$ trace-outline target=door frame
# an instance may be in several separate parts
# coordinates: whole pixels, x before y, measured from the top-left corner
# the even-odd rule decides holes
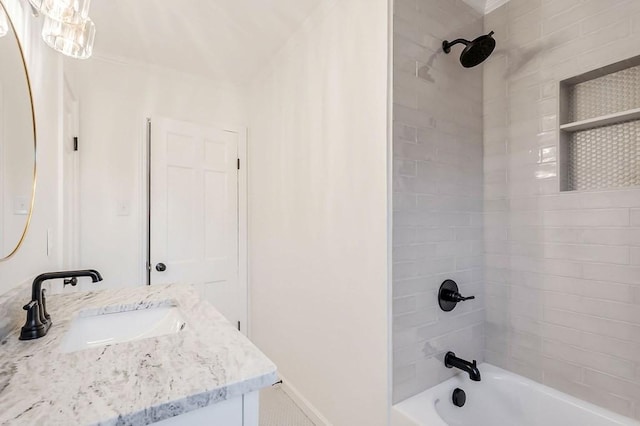
[[[246,307],[247,324],[241,324],[241,331],[249,337],[249,293],[248,270],[248,169],[247,165],[248,151],[248,131],[246,127],[213,122],[208,124],[192,123],[198,125],[216,127],[225,131],[238,133],[238,148],[237,153],[240,164],[238,172],[238,270],[237,278],[244,291],[244,303]],[[141,172],[140,181],[139,219],[139,236],[140,234],[139,259],[140,269],[139,282],[143,285],[147,286],[151,285],[150,280],[150,211],[150,191],[151,183],[150,166],[151,138],[153,115],[149,114],[144,120],[142,126],[142,142],[140,146],[140,168]],[[183,121],[156,115],[154,120],[163,119],[178,121]]]
[[[63,200],[58,207],[58,227],[57,252],[58,264],[65,268],[75,268],[81,263],[81,228],[80,224],[82,220],[81,213],[80,183],[81,175],[81,162],[79,150],[75,150],[70,164],[65,164],[65,145],[70,141],[64,139],[67,123],[66,107],[69,106],[73,116],[72,133],[75,133],[75,138],[80,138],[80,101],[70,80],[66,74],[62,78],[62,88],[63,96],[61,100],[62,115],[59,123],[60,127],[60,134],[58,148],[58,166],[61,173],[58,180],[58,191],[59,199]],[[73,171],[72,193],[73,199],[70,207],[65,198],[65,187],[70,183],[65,181],[65,165],[71,167]],[[74,219],[72,224],[67,224],[65,218],[67,217],[65,210],[70,208]],[[69,253],[65,253],[64,238],[71,239]],[[69,259],[72,265],[64,265],[65,255],[69,255]]]
[[[5,250],[5,244],[6,237],[4,233],[5,227],[5,190],[4,192],[5,178],[4,174],[5,166],[5,144],[6,140],[4,131],[0,131],[0,136],[0,254],[3,254]],[[4,113],[4,89],[2,85],[0,85],[0,129],[4,129],[4,124],[5,120]]]

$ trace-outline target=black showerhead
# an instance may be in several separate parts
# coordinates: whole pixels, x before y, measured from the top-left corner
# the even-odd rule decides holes
[[[452,46],[458,44],[465,44],[465,48],[462,53],[460,59],[461,64],[466,68],[471,68],[477,66],[488,58],[494,50],[496,45],[496,41],[493,37],[494,32],[492,30],[489,34],[481,36],[472,41],[461,39],[454,40],[453,42],[443,41],[443,49],[446,54],[450,53]]]

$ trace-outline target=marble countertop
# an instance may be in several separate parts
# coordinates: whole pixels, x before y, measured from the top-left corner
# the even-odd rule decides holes
[[[0,341],[0,425],[146,425],[269,386],[277,380],[276,366],[209,304],[201,300],[192,286],[172,285],[52,296],[47,298],[47,309],[53,319],[53,325],[45,337],[32,341],[19,341],[19,327],[14,329]],[[187,325],[178,333],[63,354],[58,347],[73,318],[81,312],[106,313],[149,308],[174,303],[180,308]]]

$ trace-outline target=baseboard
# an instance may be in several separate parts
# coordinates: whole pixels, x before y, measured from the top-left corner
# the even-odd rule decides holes
[[[418,426],[418,423],[410,419],[400,412],[394,407],[392,405],[390,415],[391,419],[390,426]]]
[[[298,390],[282,375],[279,375],[282,382],[281,388],[296,404],[313,423],[317,426],[333,426]]]

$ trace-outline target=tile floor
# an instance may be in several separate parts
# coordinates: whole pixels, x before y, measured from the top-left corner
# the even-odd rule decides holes
[[[282,389],[279,385],[265,389],[260,392],[260,426],[314,426],[314,424],[295,403]]]

